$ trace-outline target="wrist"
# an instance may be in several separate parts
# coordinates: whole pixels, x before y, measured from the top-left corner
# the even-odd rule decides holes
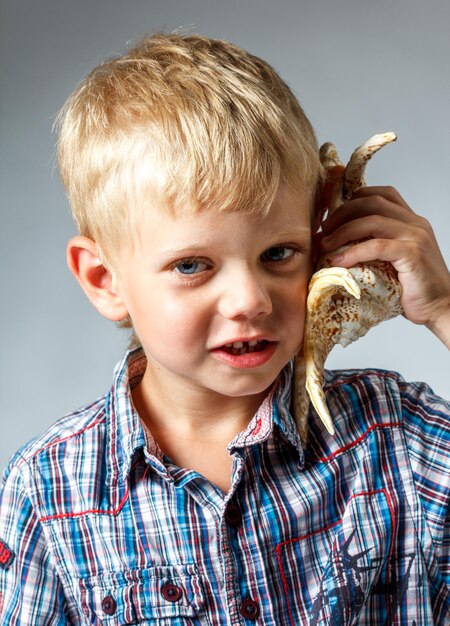
[[[442,341],[447,348],[450,349],[450,295],[444,301],[442,306],[432,320],[426,324],[426,327]]]

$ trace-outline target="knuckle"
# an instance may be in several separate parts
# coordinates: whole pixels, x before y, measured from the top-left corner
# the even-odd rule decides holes
[[[375,231],[379,230],[383,227],[385,223],[385,219],[383,216],[379,215],[376,215],[372,216],[372,224]]]
[[[414,256],[417,258],[422,258],[426,255],[430,248],[430,240],[425,234],[421,234],[413,243],[412,245]]]
[[[372,201],[374,209],[376,210],[380,210],[385,205],[387,201],[385,197],[379,194],[377,194],[372,197]]]
[[[414,230],[414,240],[420,248],[425,250],[425,251],[433,245],[434,237],[434,233],[432,228],[429,222],[424,218],[419,218],[415,225]]]
[[[385,186],[386,192],[386,197],[390,200],[388,201],[392,202],[397,205],[400,205],[406,208],[410,209],[409,205],[406,203],[403,197],[399,192],[394,186],[387,186],[386,188]]]
[[[386,191],[386,194],[390,196],[392,199],[399,200],[403,200],[403,198],[395,187],[391,185],[389,185],[385,187]]]
[[[387,243],[385,240],[381,239],[374,239],[372,242],[375,252],[377,256],[382,256],[386,249]]]
[[[429,221],[425,218],[421,216],[417,216],[417,226],[423,231],[428,234],[434,233],[431,225]]]

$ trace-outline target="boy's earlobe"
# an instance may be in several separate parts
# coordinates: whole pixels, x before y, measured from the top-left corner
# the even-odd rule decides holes
[[[83,236],[75,236],[67,243],[67,261],[69,268],[79,283],[89,300],[102,316],[113,321],[119,321],[125,319],[128,314],[125,304],[114,284],[114,277],[110,270],[105,266],[99,256],[96,243],[90,238]]]

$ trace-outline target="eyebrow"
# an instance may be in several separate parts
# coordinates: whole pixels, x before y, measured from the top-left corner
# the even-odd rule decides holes
[[[289,225],[289,224],[280,230],[269,235],[274,244],[279,243],[288,242],[292,239],[299,239],[305,250],[310,247],[312,238],[312,229],[308,226],[300,226],[297,224]]]
[[[306,239],[308,240],[304,243],[310,244],[311,236],[311,230],[309,226],[305,227],[295,224],[291,225],[288,225],[281,230],[269,235],[272,242],[281,242],[286,239],[288,240],[293,237],[298,237]],[[191,256],[195,255],[195,252],[203,250],[212,246],[211,242],[205,242],[193,241],[191,244],[176,246],[164,249],[161,253],[165,256],[181,256],[186,255]]]
[[[181,247],[173,247],[164,249],[163,252],[164,255],[180,255],[187,254],[192,255],[192,251],[193,252],[204,249],[208,247],[208,243],[193,242],[192,244],[180,246]]]
[[[274,233],[274,237],[282,239],[287,237],[294,236],[298,237],[311,236],[311,227],[305,227],[294,225],[283,229]]]

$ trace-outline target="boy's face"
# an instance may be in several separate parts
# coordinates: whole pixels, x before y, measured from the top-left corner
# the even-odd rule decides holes
[[[293,195],[282,189],[266,216],[251,216],[237,212],[228,213],[208,212],[174,217],[156,209],[150,209],[149,218],[142,226],[133,251],[122,254],[117,286],[148,359],[146,377],[173,391],[192,388],[206,393],[234,397],[263,394],[272,383],[282,368],[299,350],[302,344],[307,286],[311,273],[311,240],[309,199],[303,194]]]

